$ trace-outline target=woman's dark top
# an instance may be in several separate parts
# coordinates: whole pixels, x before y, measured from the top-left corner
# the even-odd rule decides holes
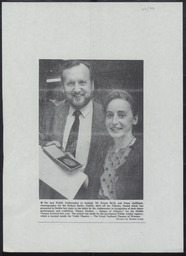
[[[143,199],[143,158],[142,151],[143,153],[142,140],[137,138],[134,144],[132,145],[131,150],[125,162],[115,170],[117,178],[115,185],[116,199],[127,200],[134,199],[138,200]],[[104,165],[105,161],[108,151],[113,145],[113,140],[107,137],[101,144],[97,151],[95,160],[94,165],[92,170],[92,174],[94,177],[89,185],[89,199],[99,199],[99,192],[101,188],[100,178],[104,171]]]

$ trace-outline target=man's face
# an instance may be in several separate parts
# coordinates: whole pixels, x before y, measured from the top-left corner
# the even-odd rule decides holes
[[[90,72],[88,68],[88,67],[83,64],[67,69],[64,70],[62,76],[63,74],[63,89],[67,99],[73,107],[77,109],[81,109],[82,107],[86,106],[92,97],[92,93],[94,89],[94,85],[93,81],[90,80]]]

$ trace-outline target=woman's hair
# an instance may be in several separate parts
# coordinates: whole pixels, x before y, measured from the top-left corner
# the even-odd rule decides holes
[[[138,114],[137,109],[137,105],[135,99],[127,92],[123,90],[112,90],[107,96],[106,100],[105,101],[104,107],[105,113],[107,108],[107,107],[110,102],[115,99],[122,99],[128,102],[129,103],[134,116],[136,116]]]

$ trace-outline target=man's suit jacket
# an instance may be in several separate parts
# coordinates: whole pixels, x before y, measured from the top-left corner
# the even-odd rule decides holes
[[[93,102],[93,110],[91,140],[89,153],[88,158],[87,165],[84,172],[88,175],[89,181],[91,184],[94,177],[91,166],[95,159],[95,155],[100,143],[102,138],[103,138],[105,133],[105,129],[104,114],[102,106],[94,101]],[[47,124],[43,125],[49,129],[42,132],[45,134],[45,142],[43,141],[39,144],[43,145],[48,141],[56,140],[62,143],[63,141],[63,136],[67,118],[69,111],[69,105],[67,101],[63,101],[61,104],[56,107],[53,116],[46,116],[44,119]],[[56,199],[63,198],[61,195],[47,185],[40,181],[40,199]],[[86,199],[88,195],[88,190],[81,188],[76,197],[78,199]],[[53,111],[50,112],[53,113]]]

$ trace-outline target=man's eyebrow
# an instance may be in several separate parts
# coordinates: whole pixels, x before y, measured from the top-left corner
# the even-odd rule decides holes
[[[82,82],[86,82],[86,79],[80,79],[77,81]]]

